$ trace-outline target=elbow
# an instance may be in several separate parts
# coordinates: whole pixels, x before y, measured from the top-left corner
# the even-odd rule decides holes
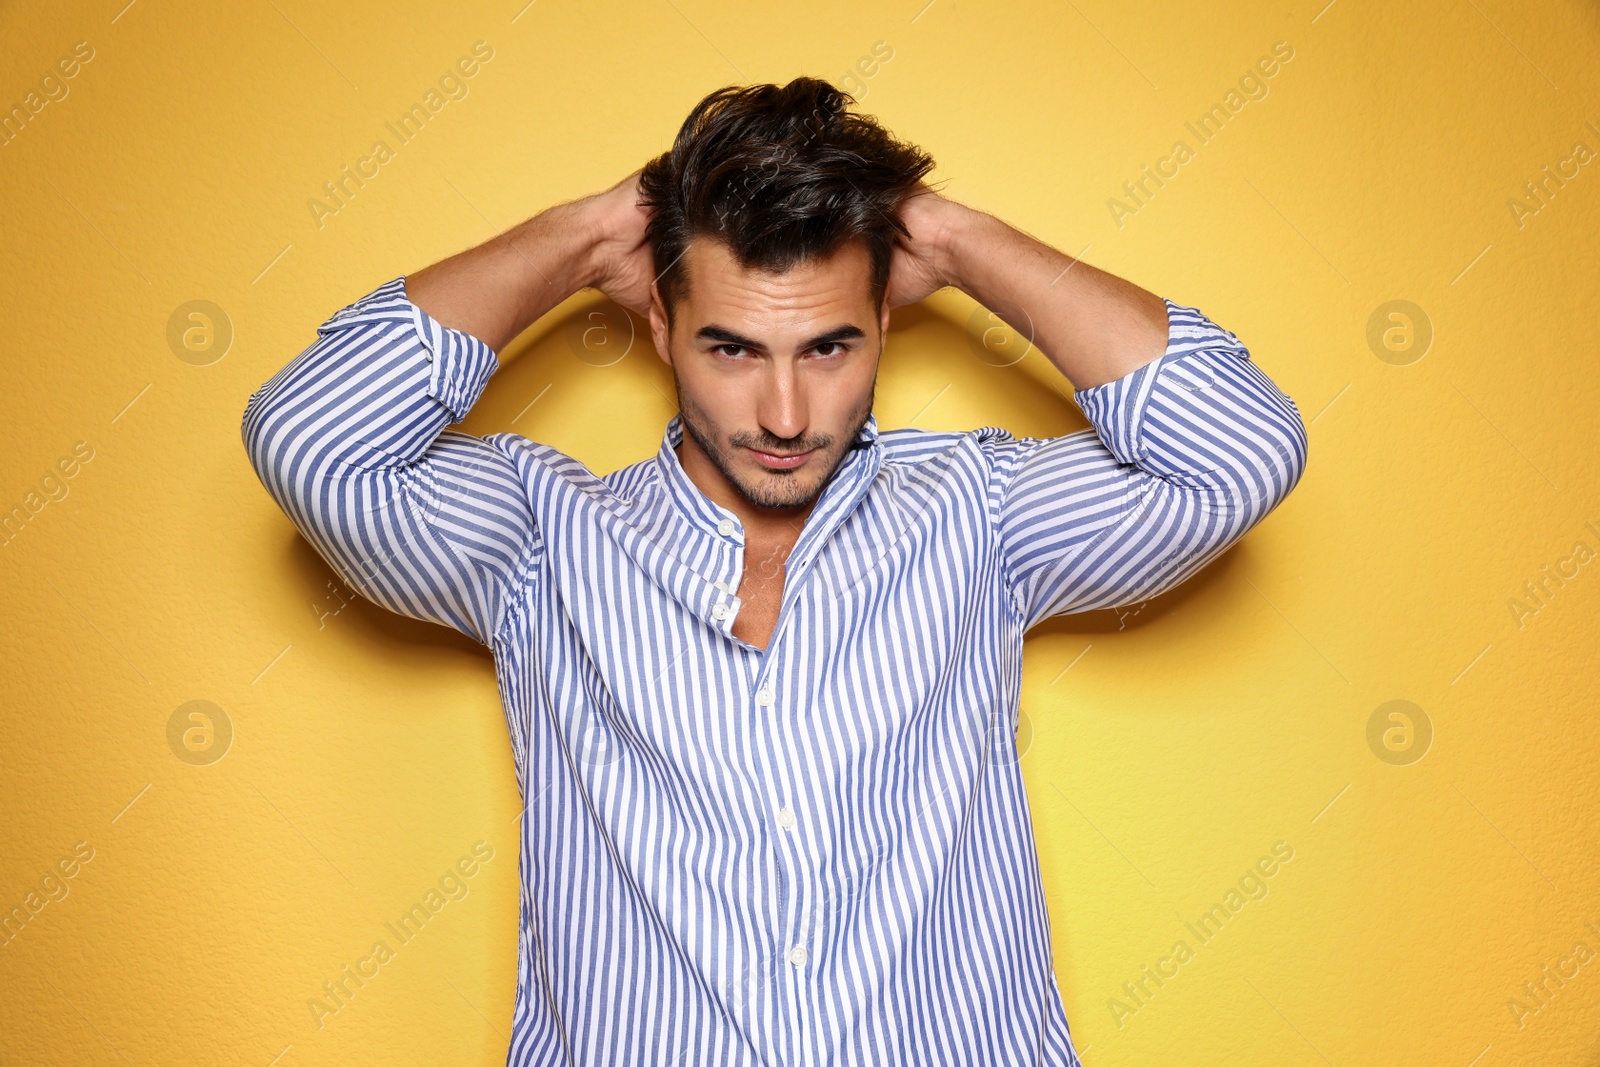
[[[1211,472],[1205,485],[1187,485],[1174,490],[1174,499],[1185,498],[1195,507],[1196,519],[1189,538],[1178,538],[1181,549],[1162,567],[1153,567],[1144,585],[1124,596],[1122,603],[1149,600],[1180,584],[1229,549],[1288,497],[1304,476],[1308,454],[1308,432],[1293,401],[1286,397],[1278,416],[1270,422],[1270,431],[1260,431],[1240,440],[1230,462]]]
[[[1303,478],[1308,463],[1309,439],[1307,428],[1293,400],[1280,392],[1277,402],[1265,407],[1246,433],[1240,436],[1232,453],[1233,462],[1215,474],[1223,476],[1214,483],[1221,503],[1226,510],[1237,516],[1243,529],[1248,529],[1285,500]]]
[[[1250,421],[1258,430],[1264,443],[1258,450],[1259,465],[1265,480],[1266,512],[1281,503],[1301,481],[1307,465],[1309,448],[1308,428],[1295,401],[1263,372],[1252,366],[1256,383],[1254,394],[1255,417]]]
[[[245,406],[241,424],[241,438],[247,457],[258,475],[263,475],[264,469],[270,466],[266,461],[270,453],[270,443],[272,435],[269,431],[272,413],[269,405],[262,402],[267,388],[263,387],[250,396]]]
[[[253,461],[256,451],[256,444],[259,439],[260,403],[265,386],[251,394],[244,408],[241,423],[241,439],[246,452]]]
[[[241,439],[247,458],[259,477],[261,473],[259,458],[262,454],[263,435],[261,429],[262,418],[261,399],[264,388],[252,394],[246,403],[241,423]]]
[[[1176,470],[1159,474],[1175,496],[1189,499],[1198,509],[1229,520],[1221,524],[1234,537],[1251,527],[1282,502],[1303,478],[1308,458],[1308,432],[1293,400],[1280,393],[1269,403],[1251,405],[1248,418],[1232,417],[1214,424],[1189,457],[1191,462]],[[1204,455],[1203,466],[1191,463],[1197,455]]]
[[[290,463],[289,451],[296,436],[295,426],[280,404],[275,403],[270,388],[264,386],[249,397],[241,420],[241,439],[248,461],[260,481],[281,507],[289,505],[287,469]]]
[[[1283,393],[1283,409],[1274,424],[1277,430],[1274,446],[1276,458],[1272,468],[1274,473],[1274,493],[1273,506],[1281,502],[1300,482],[1307,466],[1309,449],[1309,434],[1298,407],[1292,399]]]
[[[1151,396],[1139,431],[1144,443],[1135,461],[1148,473],[1170,484],[1172,492],[1187,497],[1204,510],[1244,518],[1246,527],[1283,501],[1302,479],[1308,459],[1308,431],[1296,403],[1242,352],[1219,350],[1190,354],[1164,368],[1166,375]]]

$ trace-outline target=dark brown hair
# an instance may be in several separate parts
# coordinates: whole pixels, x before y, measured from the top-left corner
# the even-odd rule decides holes
[[[641,204],[652,212],[647,229],[662,298],[670,321],[674,300],[687,290],[688,280],[679,261],[694,236],[721,240],[744,268],[781,272],[832,253],[849,240],[864,238],[871,260],[871,297],[881,310],[895,245],[908,232],[899,218],[899,207],[935,164],[930,155],[889,135],[872,117],[846,111],[855,98],[824,80],[801,76],[784,85],[726,86],[701,99],[683,123],[672,148],[645,165],[640,176]]]

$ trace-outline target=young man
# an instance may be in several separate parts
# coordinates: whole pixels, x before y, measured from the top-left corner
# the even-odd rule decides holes
[[[608,191],[546,210],[494,241],[383,285],[323,323],[318,339],[250,398],[242,430],[252,464],[274,499],[345,581],[386,609],[454,627],[493,649],[523,798],[520,956],[509,1064],[1078,1064],[1052,967],[1049,925],[1014,741],[1024,632],[1044,617],[1143,601],[1183,581],[1239,539],[1299,482],[1308,439],[1296,407],[1253,362],[1238,339],[1200,314],[1074,260],[921,184],[933,161],[890,136],[824,81],[713,92],[687,118],[672,149]],[[505,432],[478,438],[451,430],[482,393],[504,347],[544,313],[587,286],[648,317],[658,354],[672,367],[679,404],[655,456],[601,477],[551,446]],[[953,284],[1024,332],[1069,380],[1094,430],[1038,440],[987,427],[963,433],[877,427],[872,391],[892,308],[915,301]]]

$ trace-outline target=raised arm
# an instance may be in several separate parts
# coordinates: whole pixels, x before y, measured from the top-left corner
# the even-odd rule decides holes
[[[901,215],[913,238],[895,256],[888,297],[891,306],[914,302],[944,286],[958,287],[1029,339],[1079,391],[1110,382],[1161,356],[1167,346],[1168,325],[1165,299],[1126,281],[1064,254],[995,217],[952,201],[926,188],[904,204]]]
[[[345,581],[369,600],[401,614],[450,626],[491,646],[537,538],[531,507],[514,463],[496,441],[444,429],[464,417],[499,366],[498,351],[531,323],[582,287],[600,286],[617,299],[643,304],[648,282],[635,279],[644,229],[630,193],[631,177],[605,193],[549,209],[495,239],[409,276],[396,277],[336,313],[319,327],[317,339],[248,398],[241,431],[253,470],[290,520]]]
[[[638,171],[604,192],[553,207],[483,244],[443,260],[408,277],[407,284],[412,299],[439,322],[474,335],[497,352],[538,319],[581,288],[595,287],[639,315],[648,315],[652,260],[644,235],[649,216],[638,207]]]
[[[1049,616],[1140,602],[1181,583],[1245,534],[1293,490],[1306,467],[1308,438],[1296,404],[1257,367],[1239,339],[1192,307],[1180,305],[1077,261],[990,216],[929,193],[911,199],[904,217],[914,239],[897,257],[890,302],[907,302],[946,284],[960,287],[1032,341],[1075,386],[1075,398],[1094,428],[1060,437],[1016,439],[1000,430],[983,437],[993,468],[1004,579],[1025,628]]]

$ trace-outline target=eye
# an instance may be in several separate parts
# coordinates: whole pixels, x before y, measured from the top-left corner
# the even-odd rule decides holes
[[[849,350],[844,345],[839,342],[826,342],[815,347],[815,350],[819,356],[830,357],[841,356]],[[825,352],[821,349],[832,349],[833,351]]]
[[[736,356],[744,351],[743,346],[731,343],[725,343],[715,346],[713,351],[731,358]],[[724,351],[732,348],[733,352]]]

